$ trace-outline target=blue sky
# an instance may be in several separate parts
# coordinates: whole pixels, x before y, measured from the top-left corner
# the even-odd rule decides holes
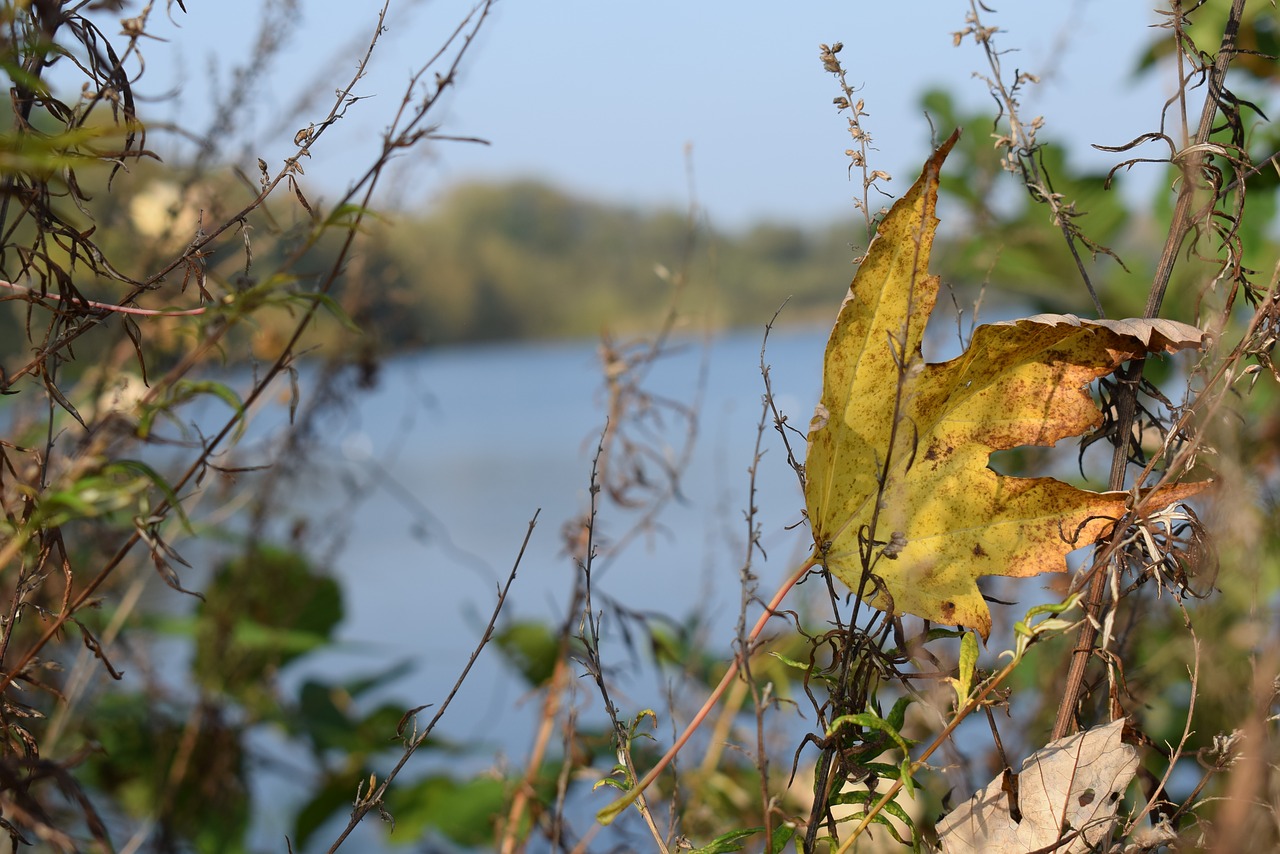
[[[401,166],[396,202],[426,205],[444,189],[463,179],[538,176],[587,196],[633,204],[686,206],[689,197],[685,150],[690,145],[696,197],[714,225],[731,229],[764,219],[816,223],[852,213],[857,184],[848,180],[846,123],[831,104],[838,86],[818,61],[818,43],[843,41],[842,58],[871,115],[865,122],[878,147],[869,164],[894,175],[889,191],[904,192],[927,153],[931,131],[919,105],[923,90],[944,86],[964,105],[990,109],[986,86],[972,74],[986,69],[984,56],[970,40],[954,48],[951,33],[963,27],[968,0],[917,0],[900,3],[816,0],[792,4],[714,0],[647,0],[641,3],[582,0],[500,0],[437,121],[445,133],[484,137],[492,145],[441,144]],[[1114,156],[1089,151],[1088,143],[1118,144],[1159,126],[1159,104],[1173,87],[1168,75],[1133,76],[1138,51],[1153,37],[1156,18],[1148,2],[1006,0],[984,22],[1001,27],[1008,72],[1017,66],[1043,77],[1024,99],[1024,114],[1046,116],[1046,135],[1070,144],[1076,163],[1109,164]],[[275,166],[290,151],[293,133],[307,122],[285,117],[302,92],[325,93],[304,116],[322,117],[328,94],[345,83],[355,65],[355,51],[372,31],[381,0],[301,0],[287,27],[287,47],[280,61],[256,78],[261,85],[250,131],[239,135],[248,164],[259,155]],[[371,98],[355,106],[306,170],[313,190],[334,194],[371,156],[410,75],[435,49],[471,5],[457,0],[393,0],[389,29],[358,92]],[[145,90],[158,93],[176,81],[185,85],[180,101],[155,106],[160,116],[200,124],[208,120],[209,68],[222,77],[250,55],[263,0],[187,0],[188,15],[174,7],[174,26],[158,11],[149,30],[169,41],[147,44]]]

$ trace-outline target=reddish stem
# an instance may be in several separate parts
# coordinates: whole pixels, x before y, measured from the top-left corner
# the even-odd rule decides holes
[[[51,299],[88,307],[96,310],[140,316],[161,317],[192,316],[205,313],[208,306],[185,310],[157,310],[105,303],[77,298],[73,299],[67,299],[60,295],[49,293],[39,293],[27,287],[0,280],[0,286],[40,299]]]

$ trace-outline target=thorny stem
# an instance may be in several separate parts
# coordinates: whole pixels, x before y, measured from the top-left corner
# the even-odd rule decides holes
[[[1091,297],[1099,317],[1105,317],[1104,309],[1085,267],[1077,246],[1077,237],[1083,237],[1071,221],[1072,214],[1053,191],[1036,158],[1035,132],[1040,120],[1033,121],[1031,131],[1019,118],[1016,91],[1024,80],[1036,80],[1029,75],[1019,75],[1011,91],[1005,84],[998,52],[994,48],[990,36],[995,30],[983,27],[978,14],[979,3],[970,0],[971,10],[969,19],[975,39],[981,44],[993,74],[988,81],[994,95],[998,94],[1001,108],[1005,111],[1010,125],[1009,157],[1021,172],[1024,184],[1035,200],[1045,203],[1052,211],[1054,222],[1062,233],[1080,275]],[[1085,244],[1095,251],[1098,247],[1084,239]]]
[[[599,496],[602,489],[600,484],[601,464],[610,435],[610,425],[606,422],[592,463],[589,511],[583,525],[584,542],[581,557],[578,561],[582,579],[580,586],[581,596],[580,639],[585,649],[587,667],[600,692],[606,714],[612,724],[622,762],[625,766],[628,779],[634,779],[636,775],[630,744],[632,737],[617,711],[604,676],[604,668],[599,651],[601,615],[596,613],[592,598],[592,579],[596,548],[595,538]],[[636,805],[661,854],[668,854],[669,849],[644,798],[637,792]]]
[[[764,824],[764,839],[773,839],[773,816],[770,806],[768,771],[768,756],[765,745],[764,702],[751,670],[750,647],[746,637],[747,608],[755,598],[757,589],[757,577],[752,570],[754,554],[758,548],[763,552],[759,537],[760,532],[756,517],[757,476],[763,455],[762,445],[770,412],[771,402],[764,398],[761,405],[749,475],[747,509],[745,513],[746,533],[746,551],[740,571],[741,597],[737,630],[739,653],[742,664],[744,684],[748,686],[752,697],[756,720],[756,761],[759,778],[762,817]],[[765,328],[760,354],[760,368],[763,379],[768,382],[769,368],[765,361],[768,337],[772,329],[772,320]],[[722,720],[726,726],[731,723],[737,703],[730,701]]]
[[[1195,178],[1199,173],[1205,154],[1203,147],[1211,134],[1229,64],[1234,55],[1236,36],[1244,7],[1244,0],[1234,0],[1224,31],[1221,46],[1210,74],[1197,132],[1183,165],[1183,181],[1175,207],[1165,245],[1161,254],[1145,308],[1144,317],[1154,317],[1158,315],[1181,246],[1191,226],[1190,211],[1198,188]],[[1104,559],[1102,554],[1096,559],[1084,604],[1086,617],[1075,645],[1051,740],[1056,740],[1070,734],[1074,730],[1076,709],[1082,695],[1085,674],[1098,634],[1098,618],[1104,597],[1106,572],[1101,571],[1097,561]],[[1115,429],[1116,442],[1110,474],[1109,489],[1123,490],[1137,403],[1137,394],[1146,359],[1132,360],[1128,369],[1120,373],[1120,383],[1116,397],[1117,415]]]

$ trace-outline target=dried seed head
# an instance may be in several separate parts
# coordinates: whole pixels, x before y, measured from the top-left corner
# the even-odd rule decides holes
[[[842,44],[837,42],[833,45],[829,46],[825,44],[820,44],[820,56],[824,69],[830,73],[837,74],[841,73],[841,68],[835,55],[842,48]]]

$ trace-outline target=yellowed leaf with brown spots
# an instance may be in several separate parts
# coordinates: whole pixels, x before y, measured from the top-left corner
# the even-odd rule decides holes
[[[862,592],[872,604],[896,615],[911,614],[948,625],[966,626],[988,637],[992,619],[975,581],[982,575],[1028,576],[1065,569],[1065,554],[1105,534],[1130,506],[1128,492],[1094,493],[1051,478],[1017,478],[998,474],[987,466],[991,452],[1027,445],[1048,445],[1098,426],[1102,417],[1086,387],[1127,360],[1146,354],[1200,345],[1202,333],[1194,327],[1168,320],[1083,321],[1071,315],[1050,315],[976,328],[967,352],[947,363],[925,364],[919,347],[938,292],[938,278],[927,271],[937,221],[934,215],[940,168],[958,133],[932,154],[920,179],[883,220],[841,309],[826,350],[823,394],[809,430],[805,493],[818,559],[856,592],[867,564],[876,578]],[[1204,489],[1207,482],[1164,486],[1143,499],[1149,509],[1161,508]]]

